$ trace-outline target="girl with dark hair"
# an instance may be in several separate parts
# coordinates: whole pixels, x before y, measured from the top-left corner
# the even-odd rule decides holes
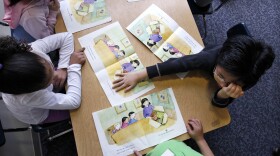
[[[59,4],[58,0],[4,0],[4,4],[5,14],[3,20],[8,23],[10,27],[12,32],[12,36],[19,40],[23,40],[29,43],[34,41],[37,39],[41,39],[50,35],[54,34],[54,27],[56,23],[56,18],[59,11],[60,4]]]
[[[85,61],[85,57],[83,53],[83,49],[78,52],[74,52],[73,37],[71,33],[59,33],[61,34],[52,35],[43,39],[35,41],[29,45],[24,43],[20,43],[11,37],[0,37],[0,92],[3,92],[2,97],[7,107],[18,120],[30,124],[46,123],[60,121],[69,118],[69,109],[74,109],[80,107],[81,95],[81,66]],[[59,48],[59,58],[60,58],[57,69],[55,71],[51,61],[47,54],[49,52]],[[56,93],[52,91],[55,88],[63,88],[67,77],[68,89],[66,94]]]
[[[154,109],[154,107],[149,101],[147,98],[143,98],[141,101],[141,106],[143,109],[143,114],[144,118],[150,117]]]
[[[122,119],[122,123],[121,127],[122,129],[128,126],[129,124],[129,118],[127,117],[123,117]]]
[[[118,91],[125,88],[125,93],[131,89],[139,82],[147,78],[152,78],[176,73],[185,72],[192,70],[203,70],[212,74],[217,83],[221,87],[215,93],[211,103],[218,107],[225,107],[233,101],[233,99],[238,98],[244,94],[244,91],[250,88],[256,84],[261,76],[265,73],[265,71],[271,67],[275,57],[275,55],[271,47],[261,42],[256,41],[251,37],[243,35],[238,35],[226,40],[222,47],[218,46],[209,48],[205,48],[202,52],[192,55],[187,55],[177,59],[172,58],[165,62],[148,67],[144,70],[136,72],[117,74],[120,78],[112,83],[115,85],[112,87]]]

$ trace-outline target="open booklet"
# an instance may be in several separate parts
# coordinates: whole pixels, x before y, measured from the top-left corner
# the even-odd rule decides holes
[[[64,0],[60,1],[60,9],[67,31],[73,33],[89,28],[95,26],[108,22],[112,20],[106,7],[105,1],[103,0]]]
[[[85,53],[89,62],[95,73],[104,91],[110,102],[114,106],[132,100],[140,96],[154,88],[153,82],[148,81],[144,81],[139,83],[130,91],[126,93],[122,90],[118,92],[112,89],[112,82],[120,77],[115,74],[121,73],[125,73],[132,72],[144,69],[144,67],[134,50],[134,49],[122,28],[118,22],[109,25],[96,31],[86,35],[78,39],[82,47],[85,47]]]
[[[170,88],[158,92],[138,98],[132,101],[124,103],[120,105],[92,113],[102,150],[105,156],[117,155],[119,156],[132,154],[134,150],[142,150],[178,136],[187,132],[182,116],[177,103],[172,89]]]
[[[169,16],[163,11],[155,5],[153,4],[147,9],[130,24],[127,28],[128,32],[129,31],[136,37],[152,51],[160,60],[165,61],[171,58],[178,58],[187,55],[199,53],[203,48],[199,43],[195,40],[183,29]],[[178,77],[183,77],[187,74],[182,74]]]

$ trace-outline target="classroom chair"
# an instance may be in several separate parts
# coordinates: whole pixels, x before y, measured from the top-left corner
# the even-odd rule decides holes
[[[239,23],[230,28],[227,32],[227,37],[229,38],[236,35],[246,35],[252,37],[253,37],[249,31],[245,23],[241,22],[243,23]]]
[[[206,15],[208,15],[212,14],[220,9],[223,5],[229,1],[230,0],[221,0],[221,2],[214,10],[213,7],[212,3],[209,4],[204,7],[202,7],[198,6],[195,2],[195,0],[187,0],[190,8],[193,15],[202,15],[203,20],[204,34],[202,38],[204,40],[207,36],[207,30]]]
[[[44,124],[32,125],[32,123],[29,127],[15,128],[3,129],[0,119],[0,147],[4,145],[6,141],[5,134],[5,133],[16,132],[23,132],[29,130],[31,130],[36,133],[43,138],[39,137],[40,142],[44,144],[49,142],[59,137],[72,131],[73,130],[72,127],[70,119],[67,120],[57,122]],[[58,131],[60,132],[57,132]]]

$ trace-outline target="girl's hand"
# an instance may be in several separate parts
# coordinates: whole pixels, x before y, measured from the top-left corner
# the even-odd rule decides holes
[[[113,82],[113,87],[111,87],[117,91],[117,92],[125,88],[125,92],[127,92],[134,88],[137,84],[139,82],[143,80],[147,77],[147,73],[146,70],[137,72],[125,73],[117,74],[115,75],[121,77]]]
[[[244,93],[241,86],[238,85],[233,83],[230,83],[230,85],[226,87],[224,87],[219,91],[217,95],[219,99],[220,98],[227,98],[231,97],[234,98],[238,98],[244,95]]]
[[[188,122],[188,124],[186,126],[187,129],[189,134],[191,137],[192,138],[197,142],[201,140],[204,140],[203,133],[203,128],[201,122],[197,119],[190,119]]]
[[[67,76],[67,69],[63,68],[64,69],[59,69],[54,72],[53,85],[55,93],[56,92],[60,92],[58,91],[62,90],[65,85]]]
[[[49,2],[49,9],[54,11],[58,11],[60,7],[60,4],[58,0],[53,0]]]
[[[86,59],[84,53],[85,48],[83,48],[78,51],[71,54],[73,55],[71,55],[69,64],[71,65],[72,64],[79,64],[83,65],[84,64]]]

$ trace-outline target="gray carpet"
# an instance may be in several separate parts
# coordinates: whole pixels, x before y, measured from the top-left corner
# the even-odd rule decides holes
[[[210,44],[220,44],[224,42],[226,38],[226,31],[234,25],[240,22],[245,22],[254,38],[262,40],[272,46],[276,54],[276,58],[273,65],[261,79],[258,84],[246,92],[242,98],[236,100],[228,107],[232,118],[230,125],[206,134],[205,137],[215,155],[261,155],[270,156],[274,147],[280,147],[280,90],[279,92],[280,84],[280,73],[279,75],[280,67],[279,57],[280,53],[280,16],[280,0],[230,0],[216,12],[211,15],[206,15],[208,35],[204,41],[205,45]],[[195,19],[201,34],[203,34],[204,30],[201,16],[197,15]],[[214,0],[213,6],[216,7],[220,4],[220,0]]]
[[[207,15],[207,28],[208,34],[205,40],[205,45],[210,44],[220,44],[224,42],[226,38],[226,31],[234,25],[240,22],[245,22],[251,33],[255,38],[260,39],[271,45],[274,49],[276,54],[276,58],[272,68],[265,74],[256,86],[247,91],[243,97],[235,101],[228,107],[232,118],[230,125],[211,132],[206,134],[205,137],[216,156],[223,155],[233,156],[238,155],[261,155],[270,156],[274,147],[280,147],[280,90],[279,92],[280,85],[279,81],[280,77],[279,73],[280,69],[279,54],[280,56],[280,17],[280,0],[230,0],[225,5],[216,12],[211,15]],[[70,134],[64,138],[53,141],[48,147],[48,155],[76,155],[75,151],[73,134]],[[199,16],[195,16],[195,20],[202,35],[203,33],[203,27],[202,18]],[[214,0],[213,6],[216,7],[220,4],[220,0]],[[186,144],[193,144],[190,139]],[[68,150],[65,154],[64,152]]]

